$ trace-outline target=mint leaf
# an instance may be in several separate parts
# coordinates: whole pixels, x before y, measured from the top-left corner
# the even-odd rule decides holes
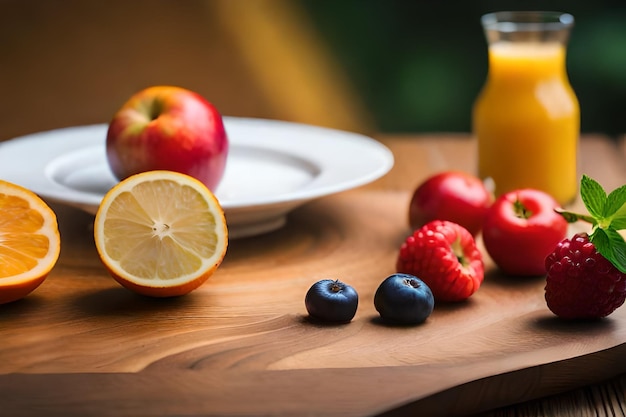
[[[608,195],[604,209],[602,223],[605,228],[609,226],[617,230],[624,229],[626,226],[626,207],[624,207],[626,203],[626,185],[618,188],[613,191]]]
[[[614,262],[611,260],[612,252],[609,239],[604,229],[595,228],[589,237],[590,240],[596,248],[598,252],[610,261]]]
[[[570,223],[581,220],[591,223],[593,227],[590,239],[599,253],[613,264],[621,273],[626,273],[626,242],[618,230],[626,230],[626,184],[614,190],[607,196],[606,192],[598,182],[583,174],[580,187],[580,194],[584,204],[590,215],[569,212],[559,208],[554,209]]]
[[[626,185],[624,185],[614,190],[608,195],[604,209],[603,217],[608,217],[613,216],[626,202]]]
[[[626,273],[626,245],[623,240],[623,238],[620,234],[613,230],[611,231],[615,232],[622,239],[622,243],[618,244],[614,243],[612,246],[614,257],[614,261],[611,262],[623,273]]]
[[[607,197],[606,193],[600,184],[586,175],[583,175],[581,182],[580,192],[583,203],[591,215],[598,220],[602,219],[604,216],[605,208],[607,201]]]
[[[611,222],[611,227],[616,230],[622,230],[626,229],[626,203],[625,203],[612,215]]]
[[[618,269],[622,272],[626,274],[626,243],[623,237],[617,230],[610,228],[605,230],[597,228],[593,232],[590,237],[590,239],[600,254],[608,260]]]

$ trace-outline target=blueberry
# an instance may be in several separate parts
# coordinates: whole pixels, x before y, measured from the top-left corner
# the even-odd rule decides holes
[[[319,319],[326,321],[339,322],[350,322],[355,315],[358,304],[358,295],[354,288],[338,280],[327,279],[323,279],[312,285],[308,291],[305,298],[305,306],[310,316]]]
[[[405,324],[418,324],[423,322],[429,317],[433,310],[434,306],[434,298],[430,288],[425,283],[415,276],[408,274],[397,273],[389,276],[382,282],[375,293],[374,302],[375,307],[383,320],[393,322]]]

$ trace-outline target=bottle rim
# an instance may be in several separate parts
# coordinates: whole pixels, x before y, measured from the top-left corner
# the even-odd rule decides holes
[[[568,13],[553,11],[500,11],[486,14],[481,17],[481,22],[485,30],[496,30],[502,32],[511,32],[528,31],[532,32],[549,31],[555,31],[569,29],[574,25],[574,16]]]

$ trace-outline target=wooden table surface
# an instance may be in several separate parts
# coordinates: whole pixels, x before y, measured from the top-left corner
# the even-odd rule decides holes
[[[550,314],[543,300],[543,278],[513,279],[502,276],[488,258],[485,284],[468,302],[438,306],[424,325],[413,327],[386,326],[379,321],[372,301],[376,287],[393,269],[398,247],[409,232],[406,215],[411,189],[433,172],[452,169],[475,172],[475,143],[466,135],[378,137],[393,150],[397,162],[389,174],[369,185],[314,201],[291,212],[286,227],[270,234],[231,241],[224,263],[206,284],[188,296],[172,299],[149,299],[132,294],[112,280],[98,259],[93,242],[92,215],[55,203],[63,242],[59,263],[41,287],[21,301],[0,306],[0,416],[118,416],[299,415],[342,416],[390,415],[579,416],[623,416],[626,412],[626,306],[604,320],[588,323],[564,323]],[[354,321],[340,326],[325,326],[307,319],[303,296],[314,281],[329,277],[341,279],[354,285],[361,298]],[[623,144],[600,136],[585,136],[581,142],[580,172],[589,174],[609,190],[626,183],[626,159]]]

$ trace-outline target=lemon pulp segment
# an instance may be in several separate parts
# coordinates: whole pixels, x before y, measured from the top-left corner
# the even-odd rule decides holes
[[[116,263],[120,269],[140,279],[169,281],[177,280],[188,275],[196,273],[207,265],[212,265],[218,242],[216,231],[216,220],[203,196],[189,186],[183,186],[171,180],[162,179],[137,184],[129,190],[121,192],[111,203],[107,211],[104,230],[105,250],[110,259]]]

